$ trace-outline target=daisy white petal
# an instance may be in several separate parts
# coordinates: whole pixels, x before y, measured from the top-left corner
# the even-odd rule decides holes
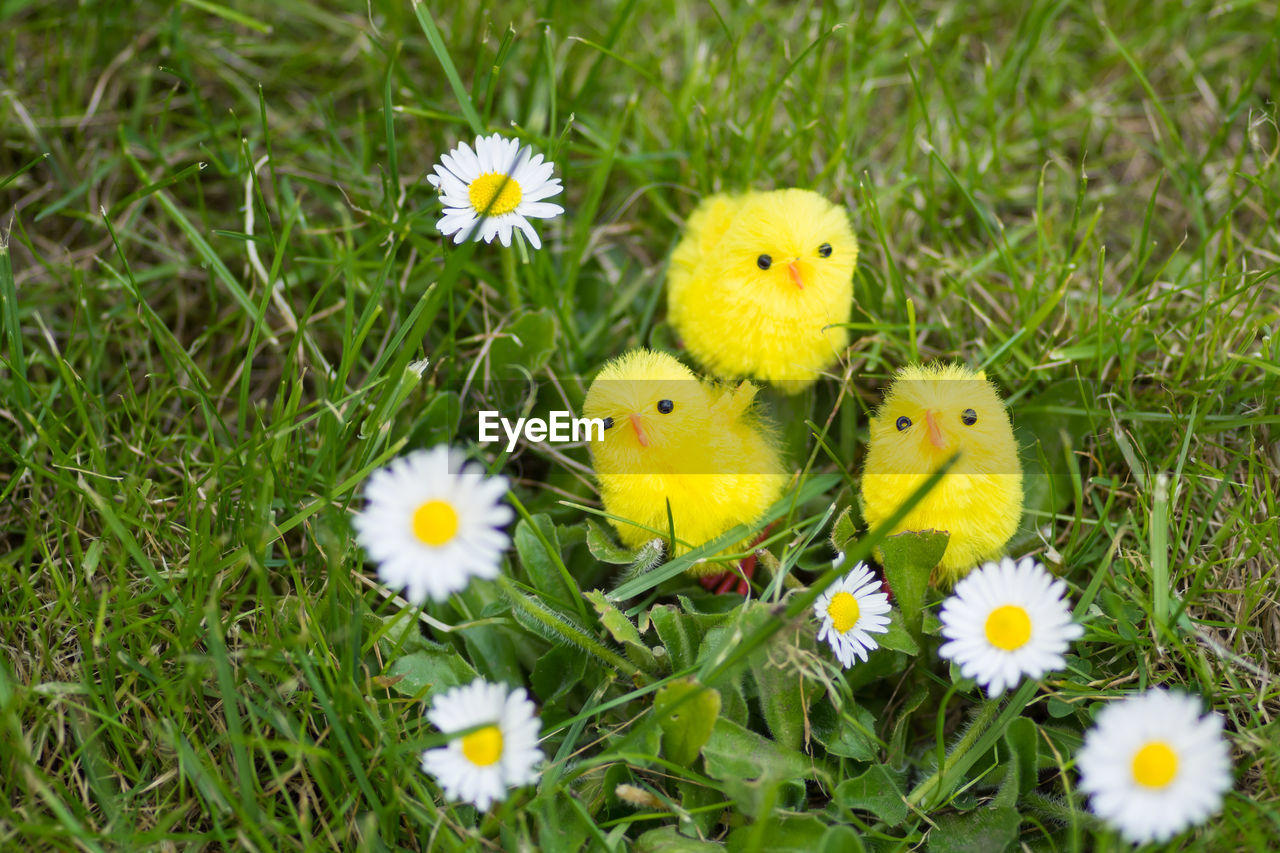
[[[868,653],[878,647],[878,643],[870,637],[869,633],[885,633],[889,629],[886,615],[890,609],[887,595],[880,591],[880,584],[866,564],[859,561],[849,573],[829,587],[814,603],[814,613],[821,623],[817,637],[819,642],[827,641],[844,668],[851,668],[857,660],[866,661]],[[833,565],[843,562],[843,552]]]
[[[541,241],[531,223],[526,220],[516,223],[516,224],[526,236],[530,243],[533,249],[538,250],[541,246]]]
[[[439,192],[447,214],[437,221],[437,229],[446,237],[452,235],[455,243],[470,239],[492,242],[496,236],[505,247],[510,245],[513,232],[519,228],[536,250],[542,244],[528,219],[551,219],[563,213],[563,207],[541,201],[562,192],[560,180],[552,177],[553,164],[544,162],[541,154],[534,155],[531,148],[496,134],[475,139],[475,152],[465,142],[442,157],[427,180]]]
[[[507,533],[497,528],[512,519],[511,509],[501,502],[508,488],[504,477],[487,477],[479,466],[466,464],[461,453],[442,445],[429,450],[416,451],[393,461],[387,468],[373,472],[365,486],[366,508],[353,519],[358,541],[378,566],[379,579],[392,588],[403,589],[406,599],[419,606],[429,598],[440,601],[465,588],[472,577],[493,578],[498,574],[503,551],[509,544]]]
[[[469,733],[451,740],[447,746],[424,751],[421,761],[422,769],[436,779],[449,799],[470,802],[483,811],[505,798],[508,788],[535,783],[539,775],[536,766],[544,758],[538,743],[540,728],[534,707],[523,688],[509,690],[505,685],[493,684],[478,679],[468,685],[456,687],[436,697],[426,715],[429,721],[446,734],[472,729]]]
[[[1223,718],[1214,712],[1201,716],[1201,701],[1196,697],[1154,688],[1145,693],[1110,704],[1098,713],[1095,726],[1085,734],[1084,743],[1076,758],[1081,790],[1090,795],[1090,809],[1133,844],[1167,840],[1185,829],[1202,823],[1220,809],[1223,797],[1233,784],[1229,746],[1222,734]]]
[[[949,640],[939,650],[940,656],[958,663],[963,676],[977,680],[993,697],[1017,685],[1023,677],[1039,678],[1048,671],[1063,668],[1069,643],[1083,634],[1083,628],[1072,621],[1064,583],[1054,580],[1044,568],[1029,557],[1016,563],[1007,557],[999,562],[990,562],[963,578],[943,603],[940,615],[943,636]]]
[[[532,202],[526,205],[526,216],[536,218],[552,218],[564,212],[564,209],[560,206],[552,203],[542,202]]]

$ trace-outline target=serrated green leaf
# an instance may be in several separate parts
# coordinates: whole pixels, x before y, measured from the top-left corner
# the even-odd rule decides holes
[[[937,818],[934,828],[928,833],[927,840],[929,853],[1002,853],[1015,843],[1021,819],[1018,811],[1009,807],[979,808],[960,815],[944,815]]]
[[[657,673],[660,668],[650,649],[645,645],[636,626],[599,590],[584,592],[584,598],[592,604],[600,618],[601,623],[614,639],[623,646],[628,657],[638,666],[650,673]]]
[[[586,536],[586,541],[589,552],[599,561],[615,565],[629,565],[634,561],[636,553],[615,543],[610,535],[598,524],[589,519],[585,522]]]
[[[599,590],[591,590],[583,593],[583,597],[592,604],[601,620],[602,625],[606,628],[616,641],[623,643],[631,642],[642,645],[642,639],[635,625]]]
[[[906,819],[909,809],[901,787],[903,776],[884,765],[874,764],[859,776],[840,782],[834,793],[835,802],[843,808],[868,811],[892,827]]]
[[[580,522],[573,524],[557,524],[556,527],[557,534],[561,549],[562,554],[578,544],[582,544],[586,539],[586,530]]]
[[[720,712],[720,694],[712,688],[705,688],[692,678],[672,682],[660,689],[655,697],[654,710],[663,733],[662,744],[664,757],[677,764],[687,766],[696,761],[710,736]]]
[[[851,542],[857,538],[857,529],[852,518],[852,507],[846,507],[833,524],[830,538],[833,548],[838,552],[846,552]]]

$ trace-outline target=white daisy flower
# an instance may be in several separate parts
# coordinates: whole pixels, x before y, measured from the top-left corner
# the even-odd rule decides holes
[[[1083,746],[1076,758],[1081,790],[1090,795],[1090,809],[1134,844],[1167,840],[1184,829],[1201,823],[1219,810],[1225,793],[1233,786],[1229,747],[1223,735],[1223,718],[1214,712],[1201,716],[1201,701],[1196,697],[1154,688],[1146,693],[1107,705],[1097,714],[1095,726],[1085,734]]]
[[[881,583],[865,563],[859,561],[849,573],[826,589],[814,603],[815,616],[822,621],[817,638],[818,642],[827,641],[844,669],[855,665],[855,658],[865,662],[869,652],[877,648],[878,644],[869,634],[888,632],[889,619],[886,615],[890,609],[887,595],[880,591]],[[844,560],[842,552],[833,565],[837,566]]]
[[[463,453],[442,444],[430,450],[416,451],[393,461],[388,467],[374,472],[365,484],[366,508],[353,519],[358,541],[377,563],[379,580],[393,588],[404,589],[404,598],[419,606],[429,598],[440,602],[466,587],[472,577],[491,579],[498,575],[502,553],[509,546],[509,537],[499,527],[511,521],[514,511],[501,501],[508,488],[506,478],[485,476],[478,465],[466,465]]]
[[[995,696],[1016,685],[1024,676],[1035,678],[1065,665],[1064,652],[1084,631],[1072,618],[1064,580],[1056,579],[1029,556],[1016,563],[1010,558],[985,564],[960,580],[941,608],[942,635],[950,640],[939,649],[940,656],[958,663],[963,676],[973,678],[985,686],[989,695]]]
[[[424,751],[421,762],[422,769],[437,779],[449,799],[471,802],[483,812],[494,802],[504,800],[508,788],[534,783],[540,775],[534,768],[544,757],[538,745],[540,726],[534,707],[523,688],[509,690],[506,686],[477,679],[469,685],[456,687],[437,697],[426,715],[432,724],[446,734],[471,729],[475,730],[451,741],[447,746]]]
[[[477,137],[475,151],[464,142],[442,158],[427,179],[440,193],[445,210],[437,225],[443,236],[454,235],[454,243],[461,243],[475,230],[474,239],[491,242],[497,235],[504,246],[510,246],[514,228],[522,229],[534,249],[540,248],[541,242],[528,218],[552,218],[564,212],[561,206],[542,200],[563,192],[559,179],[551,177],[554,164],[543,161],[542,154],[532,154],[532,148],[494,134],[488,137]]]

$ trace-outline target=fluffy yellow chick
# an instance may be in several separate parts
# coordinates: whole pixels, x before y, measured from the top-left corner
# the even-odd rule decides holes
[[[754,522],[779,498],[788,480],[774,437],[750,410],[757,389],[747,381],[728,389],[701,382],[691,370],[667,354],[637,348],[606,364],[592,383],[584,404],[584,416],[605,419],[604,440],[590,442],[591,454],[606,512],[637,524],[611,520],[624,544],[634,548],[668,532],[668,501],[676,538],[688,544],[675,546],[675,556],[718,537],[738,524]],[[723,569],[713,563],[690,570],[696,576],[715,574]],[[725,551],[745,550],[745,541]]]
[[[1021,465],[1007,410],[994,385],[981,373],[959,365],[912,365],[900,369],[870,424],[870,440],[861,486],[862,514],[871,527],[887,518],[952,452],[961,451],[958,460],[937,486],[893,529],[893,533],[909,530],[946,530],[951,537],[935,576],[940,586],[950,587],[976,565],[999,555],[1019,526],[1023,501]]]
[[[733,196],[716,195],[703,200],[689,217],[684,235],[672,256],[668,274],[669,319],[693,358],[709,372],[720,377],[745,377],[770,382],[788,393],[796,393],[814,382],[838,357],[848,343],[848,330],[842,326],[826,327],[849,322],[853,303],[852,280],[859,247],[845,211],[814,192],[795,188]]]

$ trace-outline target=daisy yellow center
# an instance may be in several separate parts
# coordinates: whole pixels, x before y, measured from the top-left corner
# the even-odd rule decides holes
[[[468,190],[470,203],[477,213],[486,213],[490,216],[498,216],[513,212],[522,200],[522,192],[519,184],[515,179],[500,173],[484,173],[471,182]]]
[[[439,546],[448,542],[456,535],[459,525],[458,514],[449,503],[441,500],[431,500],[420,505],[413,514],[412,523],[414,535],[423,543],[432,546]]]
[[[472,764],[479,766],[489,766],[495,763],[500,759],[503,749],[503,736],[499,728],[493,724],[463,737],[461,748],[464,755]]]
[[[1132,763],[1133,778],[1141,786],[1154,789],[1163,788],[1171,782],[1177,773],[1179,763],[1177,753],[1166,743],[1158,740],[1149,742],[1135,754]]]
[[[1013,651],[1025,645],[1031,637],[1031,622],[1026,610],[1018,605],[1004,605],[992,610],[986,621],[985,632],[987,639],[993,646],[1006,651]]]
[[[858,622],[860,615],[860,606],[858,600],[850,593],[842,591],[833,596],[827,609],[828,616],[832,619],[833,625],[836,631],[843,634],[850,630]]]

